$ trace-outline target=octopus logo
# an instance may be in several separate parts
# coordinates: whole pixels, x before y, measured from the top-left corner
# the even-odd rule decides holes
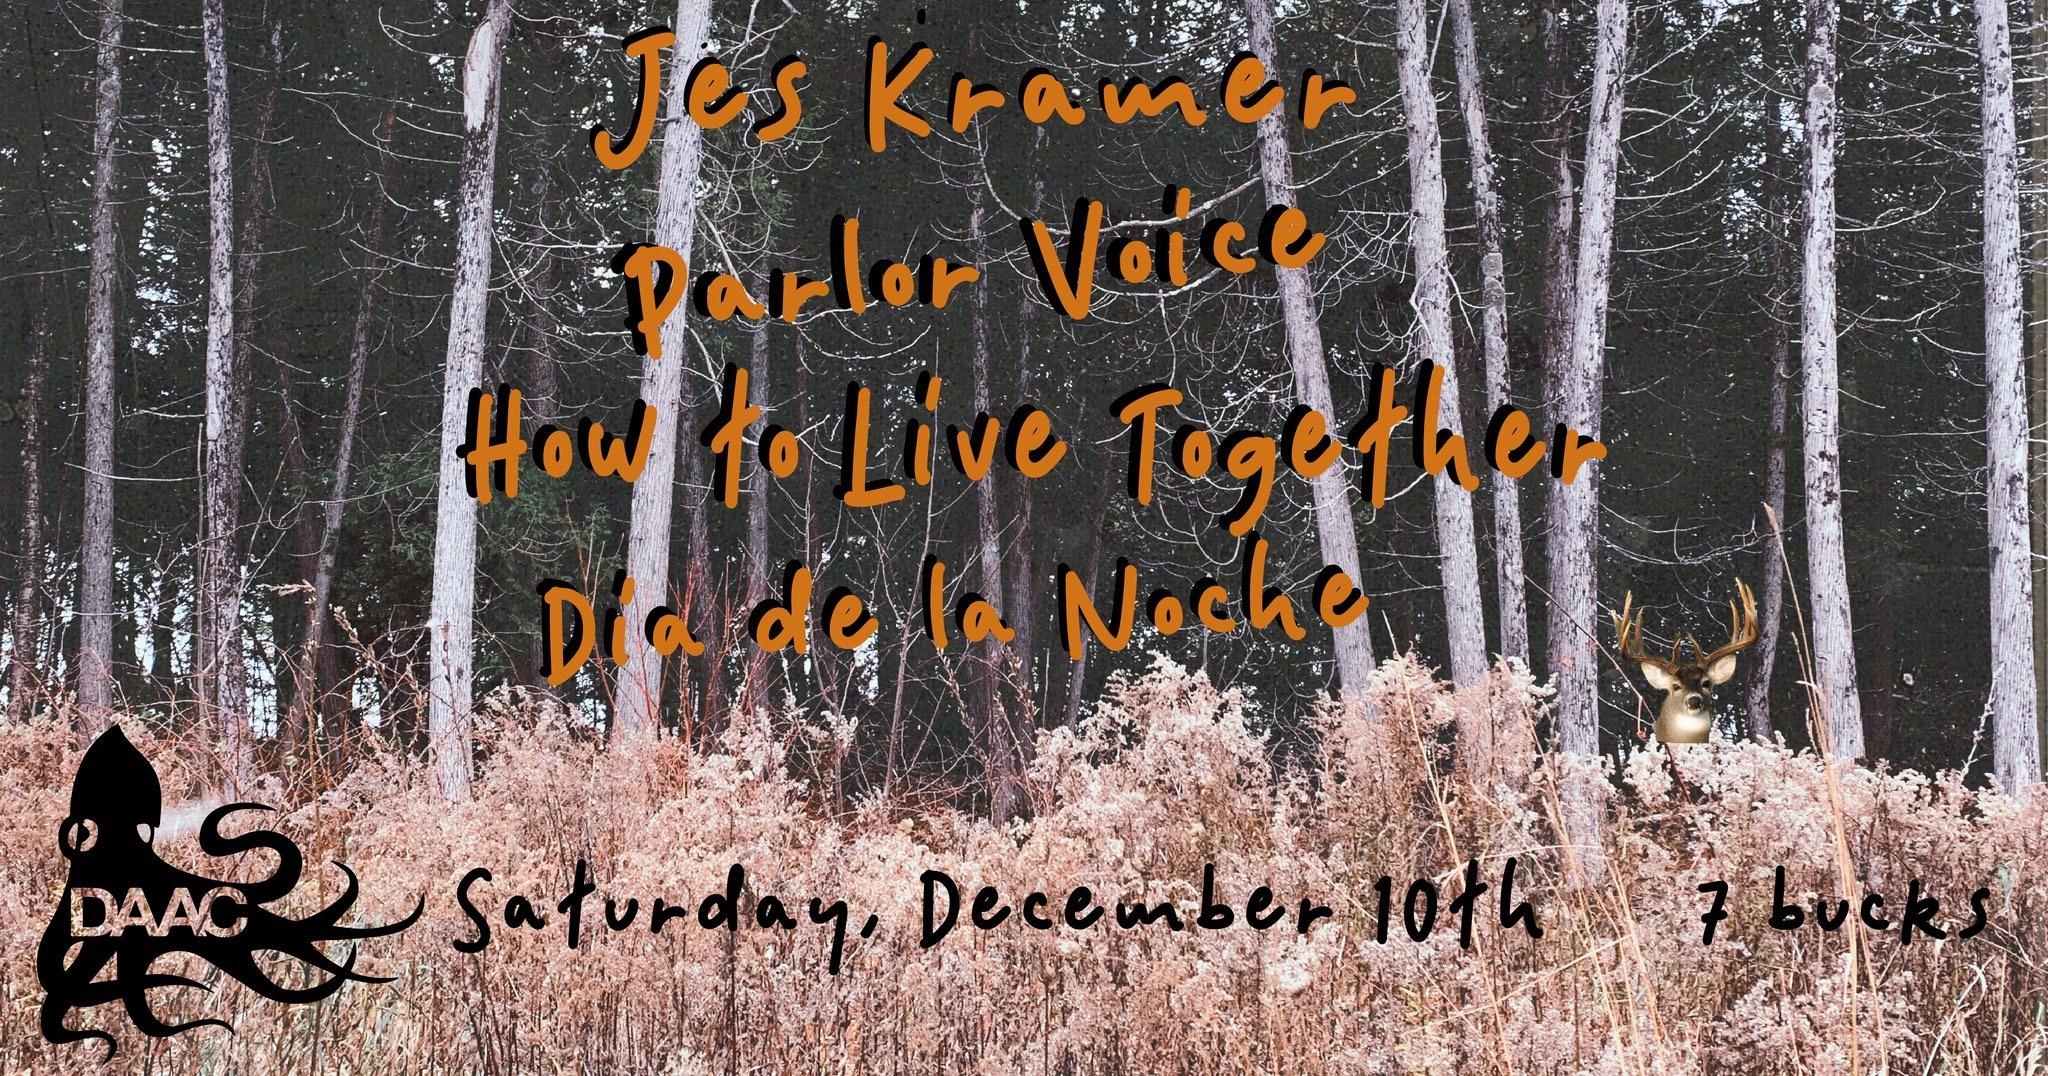
[[[79,764],[68,815],[59,828],[59,845],[70,864],[63,895],[37,950],[36,971],[46,995],[39,1020],[43,1036],[54,1045],[99,1039],[112,1059],[118,1046],[111,1032],[67,1025],[69,1013],[119,1001],[137,1031],[158,1038],[209,1025],[230,1027],[218,1018],[169,1023],[150,1006],[149,990],[211,987],[181,975],[151,971],[160,957],[186,953],[271,1001],[309,1004],[333,995],[347,982],[390,982],[355,971],[355,945],[338,964],[320,945],[397,934],[419,919],[424,899],[401,921],[373,928],[338,925],[358,898],[357,878],[344,864],[335,864],[347,878],[346,890],[323,909],[302,919],[290,919],[263,906],[291,894],[300,880],[304,857],[293,841],[274,831],[257,828],[233,838],[220,834],[220,822],[233,812],[271,809],[255,803],[232,803],[212,811],[200,826],[199,846],[207,856],[218,858],[261,849],[279,860],[269,877],[245,883],[211,878],[174,868],[159,857],[152,844],[162,815],[160,782],[152,766],[115,725],[96,739]],[[264,962],[277,971],[298,963],[299,986],[280,983],[257,960],[260,951],[283,959]]]

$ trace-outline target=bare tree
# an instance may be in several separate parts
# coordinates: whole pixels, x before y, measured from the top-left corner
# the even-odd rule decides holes
[[[123,0],[100,0],[95,111],[86,351],[84,507],[80,559],[80,635],[78,683],[80,733],[90,741],[111,723],[113,632],[113,498],[115,387],[114,295],[117,283],[115,193],[122,87],[119,49],[124,23]]]
[[[1991,686],[1989,703],[1993,728],[1993,770],[2008,793],[2039,783],[2041,775],[2033,644],[2031,548],[2027,514],[2027,426],[2021,277],[2018,155],[2009,17],[2006,0],[1975,0],[1976,25],[1982,76],[1983,187],[1983,256],[1987,410]]]
[[[1004,558],[1010,574],[1004,609],[1016,636],[1007,647],[1010,667],[1006,671],[1016,698],[1007,732],[1012,750],[1017,754],[1020,769],[1029,764],[1035,745],[1034,720],[1042,707],[1035,692],[1037,648],[1036,633],[1040,622],[1036,599],[1043,586],[1036,561],[1033,482],[1017,481],[1009,484],[1011,542]],[[1019,399],[1031,398],[1033,366],[1032,345],[1038,335],[1039,301],[1028,288],[1019,290],[1014,334],[1016,382],[1013,389]],[[1030,176],[1029,213],[1035,215],[1046,211],[1045,154],[1047,139],[1044,127],[1035,129],[1027,165]]]
[[[1569,350],[1556,374],[1556,420],[1597,439],[1601,425],[1606,320],[1622,116],[1623,79],[1629,14],[1626,0],[1601,0],[1597,12],[1591,112],[1587,128]],[[1587,757],[1598,753],[1597,576],[1596,555],[1599,541],[1598,474],[1596,470],[1583,470],[1571,484],[1552,483],[1547,486],[1547,573],[1550,591],[1548,632],[1549,662],[1558,683],[1555,724],[1562,749]]]
[[[1089,594],[1095,594],[1099,583],[1102,555],[1109,536],[1110,522],[1109,472],[1105,470],[1098,475],[1098,494],[1088,542],[1088,558],[1084,582]],[[1077,726],[1082,705],[1087,673],[1088,648],[1084,647],[1068,666],[1067,696],[1064,705],[1064,723],[1069,729]]]
[[[498,124],[499,80],[511,12],[510,0],[492,0],[471,38],[463,66],[463,138],[460,169],[455,268],[442,405],[433,584],[428,625],[429,659],[428,733],[437,787],[450,800],[468,799],[472,775],[471,721],[477,505],[464,486],[464,463],[460,456],[471,389],[480,388],[492,259],[492,210]]]
[[[1007,734],[1021,766],[1027,765],[1034,750],[1034,720],[1041,707],[1034,685],[1038,684],[1036,634],[1040,622],[1037,601],[1042,582],[1035,557],[1034,502],[1033,484],[1027,480],[1009,483],[1011,539],[1003,558],[1009,574],[1005,616],[1016,635],[1007,646],[1005,678],[1011,685],[1017,704],[1011,708]],[[1037,318],[1036,302],[1027,289],[1019,294],[1017,319],[1014,327],[1017,379],[1015,391],[1019,399],[1030,398],[1031,350]]]
[[[357,304],[351,333],[350,360],[336,443],[332,486],[322,511],[322,528],[316,553],[305,628],[290,707],[285,723],[286,739],[310,744],[321,691],[326,689],[319,676],[331,606],[333,582],[370,350],[377,254],[382,244],[387,212],[386,178],[391,130],[396,114],[395,101],[386,111],[379,136],[379,163],[363,247],[363,263],[358,275]]]
[[[1336,415],[1312,284],[1305,269],[1275,268],[1292,373],[1299,402],[1334,420]],[[1321,554],[1326,563],[1333,564],[1357,580],[1362,580],[1350,495],[1342,468],[1331,468],[1311,482]],[[1277,108],[1261,119],[1257,126],[1262,177],[1267,201],[1276,204],[1294,204],[1293,168],[1283,115]],[[1366,617],[1333,632],[1337,684],[1346,692],[1361,693],[1374,662]],[[1276,60],[1272,0],[1246,0],[1251,49],[1271,67]]]
[[[36,678],[41,667],[38,643],[41,630],[41,580],[43,564],[42,505],[42,454],[44,450],[45,390],[48,361],[48,301],[39,295],[31,324],[31,337],[19,412],[23,421],[22,448],[22,524],[19,568],[11,624],[14,651],[10,657],[8,715],[11,721],[22,721],[30,715],[39,690]]]
[[[1448,0],[1461,107],[1465,124],[1480,241],[1483,315],[1483,355],[1488,415],[1510,402],[1510,380],[1507,347],[1508,311],[1499,198],[1487,119],[1485,92],[1470,0]],[[1519,485],[1498,472],[1493,477],[1492,492],[1497,598],[1501,654],[1527,662],[1530,654]]]
[[[1836,16],[1834,0],[1807,0],[1809,32],[1805,118],[1807,159],[1803,274],[1802,331],[1805,508],[1814,669],[1830,751],[1843,759],[1863,756],[1864,741],[1848,589],[1841,497],[1835,272]]]
[[[203,536],[199,556],[197,611],[202,620],[200,666],[203,671],[202,710],[218,725],[219,747],[231,791],[246,787],[254,777],[245,665],[241,650],[241,568],[236,555],[241,476],[243,391],[236,367],[235,210],[223,1],[207,0],[201,5],[205,69],[211,254],[210,258],[205,373],[205,425],[201,464]]]
[[[758,448],[747,461],[746,579],[742,611],[753,609],[768,596],[772,567],[770,561],[770,497],[774,482]],[[763,410],[763,421],[770,415],[771,355],[768,321],[764,318],[751,329],[749,368],[752,391]],[[770,701],[774,666],[773,655],[758,647],[749,647],[743,697],[753,706]]]
[[[1540,344],[1544,403],[1555,407],[1559,397],[1558,377],[1568,363],[1573,286],[1573,248],[1576,193],[1570,147],[1574,130],[1570,72],[1569,39],[1565,33],[1562,0],[1543,0],[1538,12],[1539,30],[1544,56],[1544,71],[1540,99],[1542,122],[1541,148],[1550,192],[1545,201],[1541,263]]]
[[[1451,291],[1445,216],[1445,192],[1436,99],[1430,81],[1430,54],[1425,0],[1396,0],[1396,53],[1407,131],[1407,156],[1411,186],[1411,240],[1416,272],[1412,301],[1416,314],[1416,349],[1420,360],[1437,363],[1442,371],[1440,427],[1456,435],[1462,432],[1450,312]],[[1433,500],[1453,683],[1469,687],[1482,680],[1487,666],[1483,606],[1480,589],[1471,495],[1448,467],[1436,477]]]
[[[2048,428],[2048,198],[2038,194],[2032,198],[2033,229],[2030,266],[2033,283],[2031,294],[2033,352],[2030,358],[2030,429]],[[2032,179],[2036,190],[2048,190],[2048,108],[2048,10],[2037,4],[2032,23],[2033,88],[2030,127]],[[2037,557],[2033,564],[2037,717],[2048,718],[2048,557]],[[2030,443],[2031,536],[2036,554],[2048,552],[2048,438],[2033,438]],[[2048,727],[2038,734],[2048,738]]]
[[[1748,671],[1745,730],[1756,743],[1768,743],[1772,740],[1771,688],[1782,621],[1785,565],[1777,529],[1785,518],[1787,471],[1790,368],[1789,363],[1789,312],[1783,299],[1785,283],[1783,245],[1774,239],[1772,254],[1774,299],[1772,303],[1770,413],[1766,446],[1764,501],[1774,530],[1763,536],[1760,565],[1762,610],[1758,638]],[[1783,236],[1787,213],[1780,196],[1771,219],[1779,225],[1778,234]]]
[[[982,741],[991,814],[1000,822],[1022,813],[1021,777],[1022,763],[1001,689],[1003,644],[992,638],[970,645],[969,716],[970,726]],[[992,600],[1003,593],[1003,578],[999,494],[994,468],[975,484],[976,524],[973,564],[977,591]],[[973,293],[969,329],[971,404],[977,415],[993,412],[990,387],[992,372],[988,289],[978,287]],[[987,264],[987,221],[983,193],[987,180],[985,172],[971,193],[968,232],[977,263]]]
[[[1605,344],[1629,16],[1627,0],[1601,0],[1597,9],[1591,109],[1587,127],[1568,350],[1552,373],[1557,395],[1553,405],[1556,420],[1597,439],[1601,427]],[[1597,630],[1597,555],[1600,537],[1597,469],[1586,469],[1569,484],[1550,482],[1546,496],[1549,662],[1557,687],[1555,724],[1558,746],[1566,753],[1590,759],[1599,752],[1599,678]],[[1566,786],[1561,805],[1566,834],[1577,855],[1578,880],[1595,883],[1606,876],[1599,838],[1598,787],[1583,775]]]
[[[205,519],[219,520],[226,540],[216,545],[209,534],[207,549],[222,553],[222,561],[199,561],[209,575],[201,579],[200,622],[203,651],[212,659],[201,663],[202,685],[213,692],[208,702],[223,714],[249,714],[248,667],[242,646],[243,548],[240,515],[245,479],[259,272],[270,220],[270,147],[283,62],[281,5],[272,3],[265,7],[264,60],[247,155],[238,173],[244,179],[233,252],[232,315],[220,438],[207,440],[202,487],[207,501]],[[304,463],[303,448],[287,387],[281,409],[288,435],[285,470]],[[231,634],[209,639],[204,633],[218,623]],[[246,741],[246,719],[236,735]],[[224,143],[232,160],[232,140]],[[280,376],[289,382],[288,368]]]
[[[686,414],[685,371],[690,350],[683,308],[681,304],[661,328],[661,357],[644,361],[640,396],[654,412],[653,442],[642,473],[633,488],[626,568],[635,588],[625,616],[629,625],[642,625],[650,612],[668,602],[673,508],[679,496],[675,486],[679,440]],[[684,72],[690,69],[683,56],[702,48],[711,32],[711,0],[678,0],[675,25],[678,54],[667,67],[676,74],[666,79],[668,112],[658,176],[654,242],[690,259],[697,207],[697,186],[702,149],[702,130],[687,116]],[[628,661],[618,675],[613,742],[648,734],[659,727],[664,675],[663,660],[648,646],[642,633],[628,631]],[[699,528],[691,527],[691,550],[702,547]]]

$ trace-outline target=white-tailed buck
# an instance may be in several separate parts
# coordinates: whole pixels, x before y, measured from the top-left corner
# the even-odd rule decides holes
[[[1731,636],[1728,643],[1708,655],[1688,632],[1682,638],[1692,649],[1693,661],[1681,661],[1679,640],[1674,638],[1669,658],[1653,657],[1641,651],[1642,629],[1641,614],[1632,611],[1632,593],[1625,598],[1623,610],[1615,618],[1621,658],[1637,664],[1652,688],[1666,692],[1654,729],[1659,740],[1668,743],[1706,743],[1712,722],[1710,706],[1715,688],[1733,677],[1737,654],[1754,643],[1758,636],[1755,602],[1750,589],[1737,579],[1738,600],[1730,600]]]

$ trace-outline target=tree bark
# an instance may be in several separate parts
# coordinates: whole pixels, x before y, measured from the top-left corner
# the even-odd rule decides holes
[[[1596,440],[1601,430],[1605,342],[1629,20],[1628,0],[1600,0],[1597,11],[1591,111],[1587,126],[1572,305],[1570,348],[1556,374],[1556,420]],[[1561,750],[1588,760],[1599,754],[1599,666],[1598,631],[1599,469],[1584,468],[1573,483],[1549,482],[1546,496],[1549,662],[1557,687],[1554,722]],[[1595,882],[1606,876],[1600,836],[1600,786],[1589,773],[1572,776],[1563,790],[1561,808],[1568,841],[1575,847],[1579,881]]]
[[[1541,141],[1549,192],[1545,200],[1541,272],[1539,357],[1545,407],[1557,407],[1561,373],[1568,362],[1572,321],[1576,190],[1570,146],[1574,135],[1569,42],[1564,29],[1562,0],[1544,0],[1538,14],[1540,36],[1545,57],[1540,102],[1543,115]]]
[[[1778,530],[1785,517],[1787,470],[1790,368],[1789,363],[1789,313],[1782,298],[1785,285],[1782,246],[1773,240],[1772,285],[1777,296],[1772,302],[1770,415],[1766,447],[1764,500],[1773,529],[1762,537],[1759,635],[1750,662],[1747,684],[1746,729],[1751,741],[1768,744],[1772,738],[1771,689],[1782,622],[1785,560],[1780,545],[1782,537]],[[1779,235],[1787,234],[1787,214],[1780,199],[1772,218],[1779,223]]]
[[[511,12],[510,0],[491,0],[483,18],[472,35],[463,66],[464,116],[455,262],[442,407],[433,581],[429,621],[428,736],[436,788],[450,801],[468,800],[472,776],[472,672],[478,503],[466,491],[459,447],[465,440],[469,392],[480,387],[492,262],[492,218],[500,77]]]
[[[1042,708],[1037,693],[1037,597],[1042,587],[1035,558],[1034,497],[1033,483],[1020,477],[1010,484],[1011,519],[1014,535],[1003,559],[1009,570],[1007,594],[1002,603],[1003,615],[1016,634],[1008,646],[1008,676],[1017,703],[1010,711],[1010,732],[1021,768],[1028,766],[1035,749],[1034,720]],[[1015,334],[1016,399],[1031,399],[1033,333],[1038,319],[1038,301],[1028,288],[1019,290]],[[1044,146],[1047,140],[1044,127],[1036,128],[1028,164],[1031,177],[1029,212],[1035,215],[1045,212]]]
[[[970,645],[968,705],[976,712],[967,716],[982,741],[991,814],[999,823],[1022,814],[1021,776],[1022,760],[1001,689],[1004,645],[992,638]],[[1000,602],[1004,589],[1000,521],[1000,491],[994,467],[975,485],[977,534],[974,546],[974,591],[992,602]],[[969,329],[972,404],[977,416],[990,413],[992,365],[987,288],[975,289]],[[987,264],[984,195],[978,183],[971,195],[968,231],[979,264]]]
[[[681,654],[678,670],[687,670],[678,686],[678,704],[697,715],[697,726],[710,738],[721,736],[729,717],[726,675],[729,637],[725,630],[731,616],[731,593],[724,563],[713,565],[709,545],[709,512],[700,507],[685,514],[685,571],[670,586],[670,594],[688,622],[716,625],[706,636],[704,653],[693,659]],[[693,437],[681,457],[681,488],[689,502],[705,506],[711,481],[709,455],[696,449]],[[687,417],[697,413],[697,392],[686,381],[680,412]],[[655,708],[656,726],[660,725],[660,707]],[[695,420],[686,417],[686,430]]]
[[[552,248],[560,231],[560,199],[555,196],[543,146],[534,155],[538,175],[533,186],[537,220],[535,241],[538,253],[528,288],[532,309],[525,328],[528,336],[526,385],[521,408],[530,437],[542,427],[558,423],[561,407],[557,352],[561,326],[555,309],[559,259]],[[521,678],[526,687],[538,693],[553,694],[554,688],[547,682],[543,641],[538,629],[529,634]]]
[[[746,545],[746,585],[739,613],[742,620],[768,596],[771,584],[769,499],[774,480],[761,458],[758,441],[747,462],[748,486]],[[771,355],[768,321],[758,321],[751,332],[749,367],[751,391],[763,411],[763,429],[774,413],[771,401]],[[741,645],[748,655],[743,697],[747,706],[772,705],[773,655],[743,641]]]
[[[1289,358],[1299,402],[1337,421],[1313,289],[1306,269],[1275,268]],[[1363,589],[1364,584],[1345,468],[1333,467],[1311,482],[1322,559],[1347,573]],[[1262,179],[1268,203],[1293,205],[1295,196],[1291,157],[1282,110],[1277,109],[1262,118],[1257,125]],[[1374,663],[1367,618],[1361,617],[1355,624],[1332,631],[1337,686],[1344,692],[1362,695]],[[1276,60],[1272,0],[1246,0],[1251,49],[1273,70]]]
[[[792,661],[785,667],[788,674],[795,677],[807,669],[815,691],[815,705],[830,708],[844,706],[835,697],[841,665],[835,660],[834,647],[812,648],[804,661]],[[802,467],[802,564],[819,565],[822,541],[816,466]],[[793,373],[796,420],[794,430],[810,430],[813,426],[812,398],[805,337],[800,329],[792,333],[790,367]],[[892,781],[897,770],[892,760],[885,771],[885,783]],[[898,742],[892,733],[891,748],[893,754]]]
[[[205,67],[211,254],[210,258],[205,376],[205,426],[201,469],[204,529],[200,552],[198,609],[205,627],[201,635],[204,694],[201,711],[217,726],[219,748],[231,792],[247,787],[254,777],[245,665],[241,647],[241,578],[236,549],[242,470],[244,391],[237,368],[235,225],[236,221],[223,0],[207,0],[201,5]]]
[[[301,582],[312,579],[318,559],[320,532],[309,498],[303,494],[311,488],[312,462],[306,446],[306,432],[291,363],[280,358],[275,364],[281,447],[278,478],[284,489],[300,493],[297,503],[278,515],[280,523],[288,523],[290,577]],[[278,661],[274,680],[277,745],[285,755],[302,759],[306,730],[293,725],[292,716],[298,705],[295,690],[300,684],[295,662],[304,637],[306,608],[279,603],[273,610],[268,624],[277,642]]]
[[[1451,294],[1440,134],[1430,71],[1430,46],[1424,0],[1396,0],[1396,51],[1407,132],[1407,155],[1411,185],[1411,239],[1416,275],[1412,301],[1416,314],[1416,347],[1418,359],[1437,363],[1443,372],[1439,425],[1448,432],[1463,435],[1450,312]],[[1463,688],[1482,681],[1488,663],[1471,494],[1459,484],[1448,466],[1435,480],[1433,499],[1453,684]]]
[[[301,742],[311,742],[322,691],[333,686],[321,677],[334,576],[371,341],[377,254],[382,245],[387,212],[386,184],[389,145],[396,112],[395,100],[386,110],[379,136],[379,163],[364,243],[364,260],[358,275],[357,305],[351,334],[350,357],[343,408],[339,420],[330,494],[323,507],[318,549],[313,567],[306,623],[286,727]],[[331,755],[334,744],[324,746]]]
[[[2030,123],[2034,177],[2032,260],[2032,339],[2030,399],[2032,408],[2030,430],[2048,429],[2048,197],[2038,192],[2048,190],[2048,9],[2036,4],[2032,26],[2034,88]],[[2048,691],[2048,559],[2035,559],[2033,566],[2037,725],[2039,737],[2048,738]],[[2048,439],[2030,439],[2032,547],[2037,553],[2048,552]]]
[[[1584,195],[1580,208],[1569,352],[1557,374],[1557,420],[1597,440],[1601,426],[1605,336],[1629,14],[1626,0],[1601,0],[1598,8],[1592,108],[1587,131],[1584,171]],[[1549,607],[1549,663],[1558,681],[1556,721],[1561,748],[1586,757],[1599,751],[1597,620],[1598,467],[1583,470],[1572,484],[1553,482],[1547,486]]]
[[[685,410],[684,376],[690,353],[684,305],[679,305],[661,329],[662,358],[644,361],[641,397],[656,412],[652,449],[632,495],[626,570],[636,587],[626,615],[628,625],[642,625],[650,612],[668,601],[673,508],[680,495],[675,487],[678,452],[695,450],[679,444]],[[695,192],[702,150],[702,129],[687,118],[684,90],[689,61],[710,37],[711,0],[679,0],[674,27],[678,46],[666,65],[667,115],[659,172],[654,242],[690,258],[697,206]],[[627,631],[628,662],[617,677],[617,718],[611,733],[614,744],[652,733],[658,726],[665,668],[639,631]],[[680,493],[695,516],[698,490]]]
[[[1987,406],[1991,693],[1994,775],[2010,794],[2040,782],[2040,756],[2035,689],[2031,537],[2028,528],[2026,487],[2028,432],[2023,344],[2018,157],[2009,16],[2006,0],[1976,0],[1976,26],[1982,72],[1983,192],[1984,229],[1983,250]]]
[[[1484,367],[1488,416],[1510,402],[1511,390],[1507,338],[1508,310],[1498,190],[1488,128],[1485,94],[1470,0],[1448,0],[1453,31],[1460,100],[1466,129],[1481,249]],[[1501,654],[1527,662],[1530,654],[1519,484],[1496,472],[1492,480],[1492,495],[1497,595]]]
[[[1099,475],[1094,518],[1089,541],[1089,557],[1084,582],[1090,595],[1096,594],[1100,578],[1101,561],[1109,527],[1109,506],[1111,501],[1108,471],[1104,470]],[[1087,672],[1087,656],[1089,648],[1084,647],[1069,663],[1067,692],[1064,707],[1064,723],[1070,730],[1077,727],[1082,704]]]
[[[78,695],[80,735],[89,742],[111,723],[113,634],[113,496],[115,396],[115,292],[117,284],[115,194],[121,99],[120,43],[124,24],[123,0],[100,0],[98,33],[87,325],[85,412],[85,468],[80,568]]]
[[[31,336],[19,412],[22,422],[22,523],[18,573],[11,623],[13,646],[8,682],[8,717],[18,723],[32,715],[43,686],[40,682],[42,666],[39,642],[42,625],[41,602],[43,558],[42,473],[46,376],[48,363],[48,301],[39,294],[31,325]]]
[[[226,555],[227,571],[217,581],[235,606],[235,623],[239,627],[244,589],[242,575],[245,560],[240,527],[241,491],[245,481],[248,421],[253,373],[252,355],[257,326],[259,274],[271,216],[270,147],[283,68],[282,24],[279,4],[265,7],[265,64],[255,122],[251,125],[250,151],[240,173],[248,180],[241,197],[240,223],[234,254],[234,275],[231,414],[219,460],[225,472],[219,480],[232,479],[232,488],[225,490],[230,535]],[[302,479],[306,462],[302,432],[295,409],[289,367],[280,361],[281,417],[285,443],[281,467],[287,479]],[[247,661],[237,639],[231,657],[233,671],[216,682],[235,694],[219,703],[224,712],[249,712]],[[315,550],[315,536],[302,513],[296,513],[293,541],[300,562],[309,563]]]
[[[1809,37],[1805,113],[1807,159],[1802,318],[1805,506],[1812,615],[1812,647],[1822,724],[1833,756],[1856,759],[1864,754],[1864,732],[1858,687],[1846,563],[1839,456],[1839,406],[1836,326],[1835,145],[1836,141],[1835,56],[1836,17],[1834,0],[1808,0]]]
[[[1032,482],[1020,477],[1010,485],[1012,539],[1002,559],[1007,564],[1009,579],[1002,605],[1004,618],[1016,634],[1006,648],[1008,655],[1004,677],[1010,684],[1017,703],[1010,711],[1012,736],[1017,740],[1021,754],[1027,763],[1033,749],[1033,717],[1040,708],[1036,693],[1036,630],[1039,624],[1036,598],[1043,584],[1039,577],[1035,556]],[[1016,399],[1030,400],[1031,348],[1033,327],[1037,317],[1036,303],[1027,290],[1020,292],[1018,316],[1015,328],[1017,356]]]

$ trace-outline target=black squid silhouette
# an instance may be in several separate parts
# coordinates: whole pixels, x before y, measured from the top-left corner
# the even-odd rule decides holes
[[[323,943],[391,935],[410,927],[422,914],[424,898],[405,919],[380,927],[338,926],[359,895],[356,875],[337,861],[348,887],[334,902],[304,919],[290,919],[262,907],[291,893],[301,878],[303,855],[294,842],[273,830],[257,829],[233,838],[220,834],[220,822],[235,811],[272,809],[256,803],[232,803],[211,811],[199,830],[199,848],[215,859],[263,848],[279,857],[269,877],[245,883],[211,878],[174,868],[159,857],[152,844],[162,814],[161,785],[154,768],[115,725],[99,736],[84,754],[74,783],[70,811],[58,830],[61,850],[70,862],[64,893],[38,947],[35,970],[47,994],[40,1013],[41,1032],[54,1045],[101,1039],[111,1060],[119,1046],[110,1032],[67,1026],[68,1013],[120,1000],[134,1026],[143,1034],[161,1038],[208,1025],[230,1026],[217,1018],[170,1024],[153,1012],[147,991],[178,986],[210,991],[211,986],[183,976],[150,971],[157,960],[173,953],[189,953],[271,1001],[309,1004],[331,996],[347,982],[375,983],[392,981],[355,972],[356,947],[338,964],[318,947]],[[258,952],[277,953],[310,969],[311,985],[292,987],[275,982],[257,963]],[[100,905],[96,923],[86,915],[92,904]]]

